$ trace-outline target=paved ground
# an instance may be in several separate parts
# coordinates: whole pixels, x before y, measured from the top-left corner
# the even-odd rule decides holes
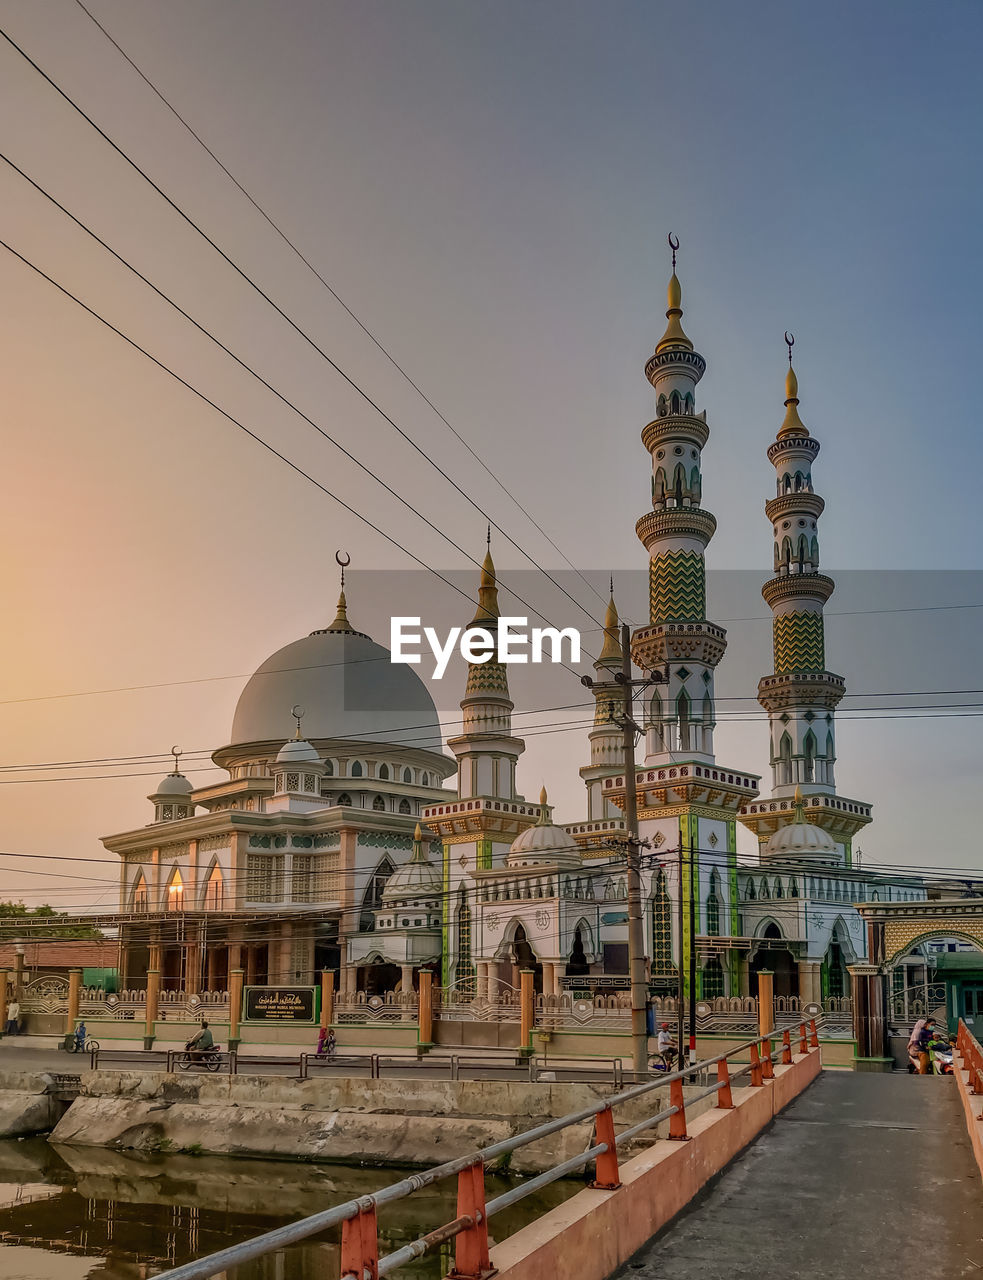
[[[698,1276],[703,1280],[771,1279],[923,1280],[927,1277],[983,1277],[983,1187],[968,1139],[962,1108],[953,1079],[827,1071],[730,1166],[719,1180],[617,1274],[624,1280]]]

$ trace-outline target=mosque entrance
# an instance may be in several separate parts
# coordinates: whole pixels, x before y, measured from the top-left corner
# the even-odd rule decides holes
[[[782,945],[783,939],[778,926],[769,922],[762,935],[764,943],[758,950],[749,967],[749,994],[755,998],[758,993],[758,973],[762,970],[771,971],[773,975],[774,996],[797,997],[799,993],[798,974],[797,964],[787,945]]]
[[[510,957],[513,967],[513,984],[517,989],[520,984],[520,972],[524,969],[531,969],[534,974],[534,989],[538,995],[543,991],[543,973],[542,966],[528,941],[526,933],[522,925],[518,923],[513,936],[510,951]]]
[[[575,930],[573,944],[569,961],[566,966],[566,976],[571,977],[587,975],[590,971],[583,942],[582,930],[579,925]]]

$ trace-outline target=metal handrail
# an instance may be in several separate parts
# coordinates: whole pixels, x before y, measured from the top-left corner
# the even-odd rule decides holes
[[[682,1082],[717,1065],[719,1079],[690,1102],[724,1091],[727,1106],[732,1081],[750,1072],[752,1086],[773,1075],[773,1042],[779,1040],[789,1058],[796,1050],[791,1048],[788,1027],[754,1037],[716,1056],[632,1086],[607,1099],[432,1168],[411,1175],[375,1193],[349,1201],[160,1274],[155,1280],[202,1280],[341,1224],[343,1228],[364,1216],[373,1242],[377,1242],[376,1210],[448,1177],[460,1175],[458,1207],[470,1203],[472,1210],[375,1262],[380,1277],[455,1237],[468,1236],[470,1247],[487,1257],[487,1221],[490,1216],[596,1159],[608,1156],[607,1177],[617,1174],[617,1149],[639,1133],[669,1119],[671,1137],[685,1137],[685,1104]],[[593,1118],[596,1123],[595,1137],[603,1137],[581,1153],[485,1204],[483,1189],[484,1165],[562,1130]],[[611,1108],[670,1085],[670,1106],[615,1136]],[[352,1239],[342,1241],[342,1280],[361,1280],[365,1255],[364,1233],[352,1230]],[[799,1021],[799,1048],[818,1048],[816,1019]],[[731,1077],[726,1060],[750,1050],[751,1063]],[[462,1196],[466,1178],[477,1171],[482,1187]],[[353,1271],[351,1258],[362,1259]]]

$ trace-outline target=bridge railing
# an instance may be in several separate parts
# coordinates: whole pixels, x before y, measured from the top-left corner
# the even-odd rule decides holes
[[[964,1021],[959,1019],[956,1041],[956,1047],[963,1059],[963,1067],[969,1071],[969,1084],[973,1095],[983,1094],[983,1047],[973,1034],[969,1030]]]
[[[365,1280],[388,1275],[451,1240],[456,1240],[455,1280],[480,1280],[490,1272],[488,1219],[557,1180],[595,1163],[594,1188],[613,1190],[621,1185],[618,1149],[668,1119],[670,1141],[687,1139],[686,1107],[714,1095],[718,1109],[733,1109],[732,1087],[736,1080],[748,1074],[752,1088],[773,1077],[777,1039],[782,1063],[792,1064],[794,1051],[804,1055],[819,1049],[816,1020],[799,1023],[794,1048],[790,1028],[755,1037],[720,1055],[633,1086],[605,1100],[430,1169],[412,1175],[377,1192],[347,1202],[158,1275],[157,1280],[204,1280],[341,1224],[340,1280]],[[457,1176],[457,1217],[384,1257],[378,1257],[378,1210],[441,1180]],[[593,1142],[586,1150],[486,1203],[485,1196],[485,1165],[548,1136],[593,1119]],[[669,1085],[669,1106],[616,1133],[613,1108]],[[708,1077],[716,1067],[716,1081],[685,1099],[684,1081]],[[751,1061],[732,1073],[729,1060],[746,1053]]]

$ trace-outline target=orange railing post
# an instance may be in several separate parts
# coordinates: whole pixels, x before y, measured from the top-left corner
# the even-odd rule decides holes
[[[455,1266],[450,1275],[455,1280],[482,1280],[491,1272],[486,1211],[483,1162],[479,1161],[462,1171],[458,1176],[457,1218],[470,1218],[473,1224],[459,1233],[456,1239]]]
[[[782,1052],[782,1065],[790,1065],[792,1062],[792,1055],[790,1037],[790,1030],[783,1031]]]
[[[685,1104],[682,1079],[678,1077],[670,1082],[670,1105],[677,1108],[676,1112],[670,1117],[669,1140],[688,1140],[685,1115]]]
[[[774,1078],[774,1069],[772,1057],[772,1043],[770,1038],[765,1038],[762,1042],[763,1046],[762,1059],[762,1075],[764,1079],[770,1079]]]
[[[815,1019],[813,1017],[809,1023],[810,1036],[809,1043],[810,1048],[819,1048],[819,1043]]]
[[[751,1085],[756,1087],[761,1086],[763,1082],[760,1058],[757,1044],[755,1043],[750,1046],[750,1059],[751,1063],[750,1076]]]
[[[351,1274],[361,1280],[378,1280],[378,1236],[375,1203],[369,1202],[365,1207],[361,1207],[356,1215],[343,1223],[340,1256],[340,1275],[345,1276]]]
[[[808,1053],[809,1049],[806,1026],[805,1022],[800,1024],[799,1033],[799,1047],[798,1052],[803,1055]]]
[[[588,1185],[597,1189],[614,1190],[621,1186],[612,1109],[608,1105],[595,1118],[595,1145],[605,1143],[609,1149],[596,1157],[595,1179]]]
[[[721,1058],[717,1065],[718,1081],[720,1085],[717,1096],[717,1107],[724,1109],[734,1109],[728,1064],[726,1058]]]

